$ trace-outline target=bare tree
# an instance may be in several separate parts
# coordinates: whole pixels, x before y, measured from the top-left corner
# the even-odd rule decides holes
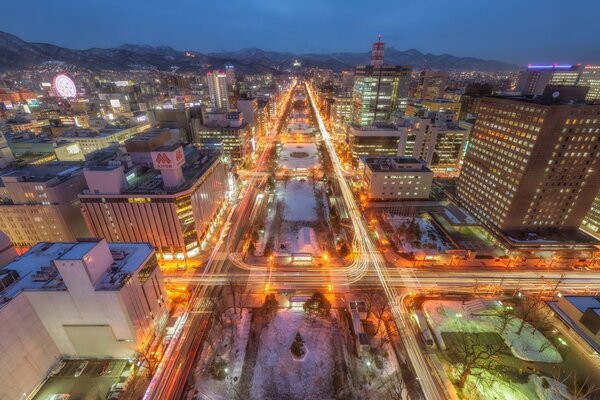
[[[575,370],[566,371],[561,367],[558,368],[553,371],[553,378],[558,381],[569,387],[572,395],[572,400],[589,400],[590,397],[597,398],[597,393],[600,393],[600,388],[591,380],[590,376],[586,376],[583,380],[581,376],[578,376]]]
[[[378,295],[374,307],[374,313],[377,320],[376,335],[380,333],[381,325],[387,321],[389,316],[389,302],[387,296]]]
[[[551,315],[551,311],[545,304],[541,297],[537,295],[532,295],[530,296],[523,297],[516,307],[515,312],[516,316],[520,318],[521,322],[517,331],[517,335],[521,334],[523,329],[527,323],[531,324],[533,328],[533,333],[537,329],[536,327],[547,323]]]
[[[365,303],[367,316],[370,316],[375,305],[381,295],[380,288],[374,285],[370,285],[365,288],[361,293],[360,297]]]
[[[407,398],[407,390],[406,385],[402,377],[400,372],[395,372],[390,376],[389,380],[385,383],[384,388],[385,398],[389,400],[403,400]]]
[[[513,309],[503,306],[498,309],[498,311],[496,315],[500,321],[500,333],[504,333],[512,321],[516,319],[516,317]]]
[[[457,339],[452,341],[448,351],[452,364],[457,371],[458,379],[457,385],[460,389],[464,387],[469,376],[477,377],[478,378],[482,371],[492,371],[496,369],[497,365],[496,358],[502,349],[499,343],[498,344],[485,342],[481,333],[461,333],[454,336]]]

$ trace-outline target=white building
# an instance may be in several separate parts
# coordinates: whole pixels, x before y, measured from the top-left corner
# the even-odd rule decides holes
[[[427,168],[423,162],[413,158],[393,157],[369,157],[361,159],[361,162],[364,167],[364,180],[367,187],[367,195],[370,200],[409,200],[427,199],[430,194],[433,176],[433,172]]]
[[[160,270],[157,265],[153,249],[148,243],[107,243],[104,239],[71,243],[39,243],[26,253],[0,270],[0,399],[20,399],[42,381],[54,363],[62,357],[105,357],[123,358],[130,357],[139,349],[145,349],[167,318],[166,295]]]
[[[229,101],[228,80],[226,73],[219,71],[213,71],[206,74],[209,91],[209,95],[212,109],[216,111],[230,111]]]
[[[140,133],[145,131],[151,128],[150,124],[146,123],[146,124],[137,125],[126,129],[108,129],[98,132],[87,129],[77,129],[64,132],[60,137],[61,140],[71,142],[78,142],[80,147],[84,155],[103,149],[115,144],[122,145],[129,139]]]

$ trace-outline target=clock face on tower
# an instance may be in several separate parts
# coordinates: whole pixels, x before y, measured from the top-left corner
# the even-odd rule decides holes
[[[53,82],[53,87],[55,92],[59,97],[68,98],[72,98],[76,97],[76,88],[75,84],[72,79],[65,75],[59,74],[54,77]]]

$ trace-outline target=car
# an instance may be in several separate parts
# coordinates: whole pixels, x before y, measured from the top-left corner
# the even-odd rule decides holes
[[[126,390],[128,385],[128,383],[126,382],[119,382],[121,383],[116,383],[111,386],[110,391],[111,392],[122,392]]]
[[[55,376],[59,374],[65,366],[66,364],[66,362],[62,361],[54,367],[51,371],[49,375],[50,376]]]
[[[81,376],[81,375],[87,366],[88,365],[88,361],[81,362],[74,374],[74,377],[78,377]]]
[[[51,395],[46,399],[49,400],[67,400],[71,398],[70,394],[64,393],[62,394],[55,394]]]
[[[106,399],[109,400],[118,400],[122,392],[109,392]]]

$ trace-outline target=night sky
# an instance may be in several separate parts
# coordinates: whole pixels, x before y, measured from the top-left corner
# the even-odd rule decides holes
[[[14,34],[27,41],[46,42],[71,48],[112,47],[125,43],[168,45],[180,50],[215,51],[257,47],[267,50],[305,52],[366,51],[380,32],[388,46],[403,50],[411,48],[436,54],[447,53],[459,56],[471,56],[517,63],[540,62],[600,62],[600,34],[598,30],[599,0],[364,0],[87,0],[46,0],[6,1],[0,7],[0,30]]]

